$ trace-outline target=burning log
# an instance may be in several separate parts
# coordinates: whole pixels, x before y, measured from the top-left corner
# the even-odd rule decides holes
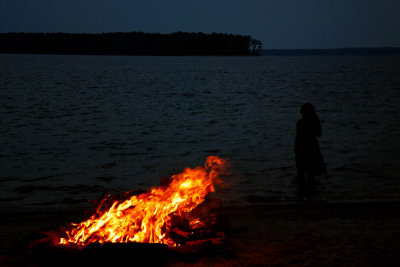
[[[189,233],[187,232],[185,232],[179,229],[179,228],[176,228],[172,229],[172,232],[177,234],[183,237],[188,238],[189,238]]]

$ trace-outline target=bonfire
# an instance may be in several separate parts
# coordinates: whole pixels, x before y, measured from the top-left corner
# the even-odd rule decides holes
[[[147,243],[156,243],[168,245],[168,247],[177,247],[193,239],[197,229],[203,228],[205,224],[209,223],[210,219],[195,215],[192,211],[207,199],[209,193],[215,191],[214,184],[221,184],[219,177],[225,170],[226,160],[213,156],[209,156],[204,165],[193,168],[187,168],[182,172],[164,180],[161,186],[140,194],[129,192],[117,198],[109,196],[104,197],[94,214],[87,220],[76,224],[72,224],[70,229],[59,234],[55,242],[57,246],[85,246],[91,243],[126,243],[130,242]]]

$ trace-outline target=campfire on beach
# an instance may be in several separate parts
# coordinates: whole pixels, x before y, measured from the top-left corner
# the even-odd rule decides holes
[[[204,165],[193,168],[186,168],[182,173],[176,174],[169,178],[162,178],[161,185],[146,192],[131,191],[115,196],[108,195],[102,198],[93,214],[86,220],[79,223],[74,223],[62,231],[52,233],[48,238],[52,247],[65,248],[84,249],[93,245],[105,247],[113,244],[130,246],[134,243],[137,248],[139,244],[158,244],[166,247],[170,250],[188,249],[194,252],[206,244],[217,246],[223,244],[225,239],[225,234],[219,223],[216,212],[221,206],[221,200],[209,198],[210,193],[215,191],[214,185],[223,185],[219,177],[226,172],[226,160],[213,156],[209,156]]]

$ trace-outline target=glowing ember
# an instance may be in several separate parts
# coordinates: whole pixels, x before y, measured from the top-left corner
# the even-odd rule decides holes
[[[204,167],[186,168],[182,173],[174,175],[170,178],[169,185],[151,189],[151,191],[143,194],[131,196],[123,201],[118,200],[114,201],[108,210],[94,214],[87,220],[78,224],[73,224],[73,230],[65,232],[64,237],[58,238],[58,244],[72,244],[83,246],[95,242],[103,243],[108,242],[114,243],[121,242],[133,242],[162,243],[172,247],[178,245],[170,236],[172,217],[173,215],[182,216],[186,213],[190,212],[202,202],[210,192],[214,192],[214,182],[219,182],[218,177],[225,168],[225,160],[219,158],[214,156],[207,157]],[[188,222],[192,230],[202,225],[201,219],[195,218]]]

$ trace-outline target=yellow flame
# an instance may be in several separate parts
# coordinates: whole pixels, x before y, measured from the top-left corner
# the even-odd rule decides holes
[[[207,157],[204,167],[186,168],[182,173],[171,176],[169,187],[163,187],[153,188],[150,192],[131,197],[123,202],[115,201],[109,209],[101,214],[94,214],[87,220],[75,225],[72,230],[65,233],[66,238],[59,238],[58,243],[63,245],[68,244],[86,245],[93,242],[97,242],[101,243],[108,242],[135,242],[162,243],[171,246],[176,246],[174,240],[165,234],[169,232],[171,225],[171,215],[177,213],[181,214],[192,210],[201,203],[210,192],[214,192],[214,187],[213,183],[217,180],[220,173],[224,168],[225,160],[219,158],[214,156]],[[195,227],[200,223],[197,219],[189,224]]]

